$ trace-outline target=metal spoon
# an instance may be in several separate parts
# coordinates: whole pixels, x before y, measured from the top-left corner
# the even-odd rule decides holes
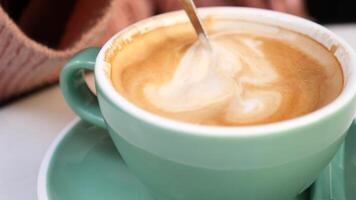
[[[179,0],[182,6],[189,18],[191,23],[193,26],[196,32],[201,43],[210,49],[211,49],[210,41],[209,41],[207,33],[202,25],[201,21],[197,14],[196,7],[193,1],[194,0]]]

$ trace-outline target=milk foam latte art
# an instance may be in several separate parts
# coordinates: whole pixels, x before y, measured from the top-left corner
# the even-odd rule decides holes
[[[106,60],[111,66],[111,80],[117,91],[131,102],[148,111],[171,119],[198,124],[226,126],[234,126],[269,123],[297,117],[316,110],[331,102],[340,94],[343,86],[343,77],[341,67],[332,53],[315,41],[303,35],[284,29],[267,25],[250,22],[240,22],[236,21],[234,25],[244,28],[227,28],[217,29],[209,28],[212,50],[207,49],[197,41],[193,30],[189,23],[177,24],[172,26],[162,27],[137,35],[126,41],[116,41],[113,48],[107,52]]]

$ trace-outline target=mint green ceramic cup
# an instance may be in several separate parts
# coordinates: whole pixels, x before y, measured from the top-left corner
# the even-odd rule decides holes
[[[104,61],[104,54],[115,38],[129,38],[132,34],[188,20],[183,12],[173,12],[153,17],[137,23],[116,34],[101,49],[91,48],[81,51],[68,62],[62,72],[60,82],[65,98],[74,111],[83,119],[108,130],[110,135],[128,167],[150,190],[155,198],[159,200],[282,200],[294,198],[312,183],[321,171],[330,161],[344,140],[346,130],[351,124],[356,109],[356,81],[355,77],[356,63],[355,53],[346,43],[331,32],[319,25],[297,17],[270,11],[247,8],[220,7],[200,9],[201,16],[214,16],[253,21],[282,27],[305,34],[318,41],[327,48],[337,48],[335,54],[342,65],[345,79],[344,89],[337,99],[323,108],[311,113],[295,119],[264,125],[231,128],[196,125],[173,121],[147,112],[133,105],[116,92],[110,81],[110,65]],[[94,70],[97,96],[90,92],[82,76],[82,70]]]

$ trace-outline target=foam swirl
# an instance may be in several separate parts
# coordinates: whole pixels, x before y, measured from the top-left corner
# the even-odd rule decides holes
[[[194,43],[186,52],[183,56],[171,80],[161,85],[148,84],[144,89],[144,93],[151,103],[163,110],[171,112],[191,112],[195,110],[213,110],[217,108],[221,109],[222,105],[225,105],[226,120],[233,122],[246,122],[270,116],[277,110],[281,103],[281,93],[275,89],[263,88],[277,81],[278,81],[278,74],[274,69],[273,65],[266,59],[263,52],[260,48],[261,41],[244,38],[231,38],[227,39],[226,34],[218,34],[211,37],[212,50],[206,48],[198,42]],[[251,86],[257,88],[251,90]]]

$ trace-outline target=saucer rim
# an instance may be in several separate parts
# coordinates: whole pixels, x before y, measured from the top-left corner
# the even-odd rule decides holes
[[[60,132],[50,144],[40,165],[39,172],[37,178],[37,196],[38,200],[50,200],[49,198],[47,185],[48,173],[51,161],[52,161],[53,156],[60,144],[63,140],[69,133],[81,120],[79,117],[76,117],[68,123]]]

